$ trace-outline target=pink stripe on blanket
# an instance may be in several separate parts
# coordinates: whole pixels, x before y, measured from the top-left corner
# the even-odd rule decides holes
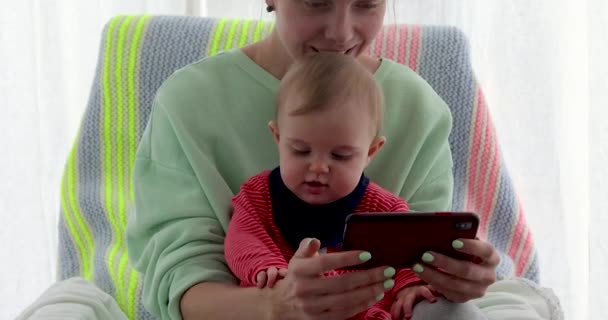
[[[489,131],[489,116],[487,108],[484,100],[484,104],[479,106],[483,108],[483,127],[481,133],[482,137],[481,140],[483,144],[479,146],[481,149],[481,166],[475,188],[477,197],[476,202],[478,203],[477,207],[481,212],[478,213],[481,214],[484,221],[488,221],[488,211],[486,211],[484,206],[487,196],[487,191],[488,169],[490,158],[491,147],[492,148]]]
[[[482,210],[486,216],[481,231],[482,237],[485,237],[492,224],[497,223],[494,220],[494,209],[498,192],[500,182],[498,173],[500,168],[499,165],[498,149],[497,145],[496,140],[493,140],[492,150],[493,149],[491,160],[490,170],[488,173],[488,180],[487,188],[484,192],[488,195],[484,199],[483,209]],[[492,139],[495,139],[495,136],[493,135]]]
[[[398,30],[396,25],[392,25],[387,27],[386,26],[387,36],[387,44],[384,56],[389,59],[394,60],[395,60],[394,54],[395,48],[395,37]]]
[[[516,266],[515,270],[516,276],[521,276],[525,270],[530,258],[533,248],[533,241],[532,234],[526,223],[525,216],[523,210],[520,205],[520,215],[522,222],[522,229],[520,232],[525,235],[525,242],[520,256],[517,257]]]
[[[487,223],[483,224],[482,234],[485,235],[493,218],[495,200],[499,186],[498,174],[499,168],[499,156],[498,143],[495,129],[491,122],[489,113],[487,113],[486,125],[487,141],[486,148],[489,154],[487,158],[488,162],[488,171],[484,170],[484,175],[487,179],[486,188],[482,189],[483,195],[484,193],[482,208]]]
[[[526,245],[527,241],[528,243],[528,238],[529,234],[525,232],[523,231],[525,230],[520,230],[519,233],[521,235],[521,239],[520,244],[515,257],[513,257],[514,268],[513,272],[517,275],[521,272],[518,270],[523,268],[523,266],[519,266],[523,263],[525,266],[525,262],[522,261],[523,256]]]
[[[532,244],[533,242],[531,238],[532,236],[530,232],[527,232],[527,237],[523,251],[517,262],[515,272],[516,276],[521,276],[523,273],[525,268],[528,263],[532,250]]]
[[[412,26],[412,37],[411,42],[410,57],[409,66],[412,70],[416,71],[418,68],[418,57],[420,45],[420,33],[421,31],[420,26]]]
[[[400,34],[400,40],[398,45],[399,47],[397,59],[398,62],[402,64],[406,64],[406,44],[408,40],[408,27],[405,25],[401,25],[398,31]]]
[[[375,48],[375,52],[374,53],[376,57],[382,57],[383,53],[382,54],[382,49],[384,40],[385,28],[382,28],[376,38]]]
[[[483,96],[480,89],[477,87],[476,94],[477,98],[473,113],[473,127],[472,138],[470,144],[471,151],[470,149],[469,167],[468,165],[469,172],[467,188],[467,194],[465,206],[468,210],[477,211],[479,207],[476,202],[478,196],[476,188],[477,172],[479,161],[479,149],[481,146],[481,130],[483,115]]]
[[[516,276],[523,276],[527,274],[530,270],[531,264],[533,261],[534,245],[533,236],[531,232],[532,231],[528,231],[528,241],[526,241],[526,246],[522,255],[521,262],[518,266],[522,270],[516,270]]]

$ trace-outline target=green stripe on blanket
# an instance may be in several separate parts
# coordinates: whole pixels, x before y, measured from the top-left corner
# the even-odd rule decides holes
[[[139,277],[137,273],[128,263],[128,256],[125,238],[126,218],[128,199],[133,197],[131,174],[137,146],[136,138],[137,134],[136,122],[137,116],[136,72],[138,55],[140,48],[143,31],[150,16],[118,16],[111,21],[106,39],[104,60],[102,89],[103,93],[103,140],[104,200],[107,215],[113,230],[113,243],[108,254],[107,267],[115,289],[115,297],[122,310],[126,312],[130,319],[136,319],[136,310],[137,288],[139,284]]]

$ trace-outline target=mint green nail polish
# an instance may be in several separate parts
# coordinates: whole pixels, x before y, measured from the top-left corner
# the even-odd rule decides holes
[[[366,261],[370,260],[372,256],[371,257],[371,253],[367,252],[364,252],[359,255],[359,259],[362,261]]]
[[[416,264],[413,269],[416,273],[420,273],[424,272],[424,267],[422,265],[418,264]]]
[[[396,270],[394,268],[390,267],[389,267],[384,270],[384,275],[386,278],[390,278],[394,276],[396,274]]]
[[[384,288],[387,289],[391,289],[394,285],[394,280],[390,279],[384,282]]]
[[[464,247],[464,243],[462,241],[458,240],[454,240],[452,243],[452,246],[456,249],[460,249]]]
[[[430,263],[434,261],[434,256],[429,253],[424,253],[422,257],[422,260],[425,262]]]
[[[382,293],[376,296],[376,301],[379,301],[383,299],[384,297],[384,293]]]

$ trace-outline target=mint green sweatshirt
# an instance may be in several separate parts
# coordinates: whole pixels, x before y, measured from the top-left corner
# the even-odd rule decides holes
[[[278,152],[267,125],[274,115],[274,99],[280,81],[258,66],[240,50],[231,50],[184,67],[166,80],[156,94],[149,122],[139,146],[133,175],[135,194],[134,208],[128,219],[127,239],[129,254],[135,268],[144,275],[144,303],[149,310],[165,319],[181,319],[179,307],[182,294],[196,283],[207,281],[237,283],[225,263],[223,242],[230,219],[230,201],[248,177],[278,166]],[[451,154],[448,139],[451,128],[451,115],[446,105],[427,83],[406,66],[384,59],[374,75],[385,93],[385,114],[384,133],[388,141],[365,172],[371,180],[406,200],[413,211],[447,210],[451,204],[453,183]]]

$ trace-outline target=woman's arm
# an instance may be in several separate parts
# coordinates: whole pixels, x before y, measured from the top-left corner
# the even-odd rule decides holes
[[[272,310],[271,308],[270,289],[260,289],[253,287],[245,288],[230,284],[208,282],[204,283],[199,283],[190,288],[182,297],[181,302],[181,312],[184,320],[210,319],[271,319]]]
[[[284,279],[276,283],[273,288],[244,288],[233,285],[213,283],[199,283],[188,290],[182,298],[181,307],[184,319],[248,319],[289,320],[294,319],[339,320],[349,318],[372,306],[384,291],[385,271],[383,267],[326,278],[323,273],[330,270],[339,269],[363,263],[367,259],[361,259],[361,251],[353,251],[318,255],[320,241],[311,239],[304,239],[288,265],[290,271]]]
[[[155,100],[150,120],[139,145],[133,173],[134,205],[128,216],[127,231],[127,241],[129,257],[135,268],[143,274],[143,303],[149,311],[164,319],[180,319],[180,301],[184,292],[198,282],[214,282],[232,284],[236,281],[226,265],[224,254],[224,246],[225,228],[221,218],[228,215],[229,200],[232,196],[231,192],[214,178],[220,176],[214,164],[210,160],[192,163],[186,155],[176,128],[170,116],[159,101]],[[214,183],[213,195],[209,194],[201,178],[208,179]],[[194,166],[206,176],[194,174]],[[224,205],[222,198],[228,199]],[[226,213],[219,212],[226,209]]]

